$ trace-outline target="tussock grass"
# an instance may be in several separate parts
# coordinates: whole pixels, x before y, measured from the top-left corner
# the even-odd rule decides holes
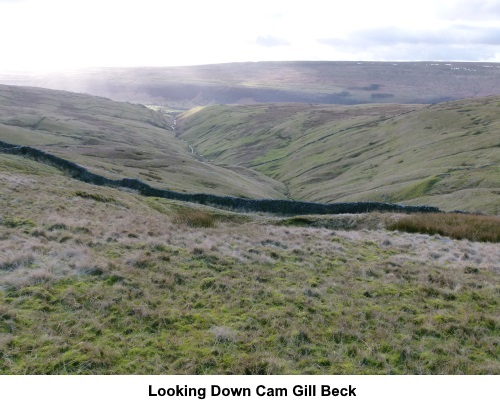
[[[500,249],[494,244],[388,231],[369,224],[379,224],[378,216],[347,216],[337,224],[333,218],[321,225],[316,217],[280,224],[276,216],[227,214],[192,204],[161,202],[161,209],[142,196],[111,189],[104,194],[126,205],[96,203],[93,199],[75,198],[75,191],[82,190],[90,194],[104,193],[99,187],[81,184],[58,175],[36,177],[38,182],[29,182],[30,175],[23,175],[23,188],[11,189],[7,178],[0,175],[0,185],[10,191],[0,195],[0,217],[31,218],[36,227],[0,225],[0,307],[0,373],[9,374],[462,374],[500,374],[498,355]],[[216,226],[201,226],[198,217],[215,220]],[[366,227],[351,227],[351,221],[365,223]]]
[[[83,191],[77,191],[76,190],[75,195],[82,198],[91,199],[99,202],[110,203],[114,203],[118,202],[113,198],[111,197],[107,197],[97,193],[90,193]]]
[[[483,216],[464,214],[432,214],[415,214],[398,218],[396,221],[387,225],[387,229],[411,233],[420,233],[432,235],[438,234],[456,239],[467,239],[472,241],[500,243],[500,217]]]
[[[0,258],[0,271],[11,271],[23,266],[29,266],[33,264],[35,260],[34,256],[31,254],[11,254],[10,257]]]
[[[17,217],[4,217],[3,220],[0,216],[0,224],[2,224],[7,227],[11,228],[24,227],[33,227],[35,226],[34,222],[30,219],[21,218]]]
[[[185,207],[181,207],[175,214],[173,219],[174,223],[185,224],[191,227],[196,228],[210,228],[216,226],[216,220],[215,216],[211,213],[203,210],[192,209]]]
[[[376,213],[360,214],[347,214],[325,215],[301,215],[283,219],[284,218],[277,219],[275,222],[276,225],[324,228],[335,230],[346,230],[369,229],[375,230],[384,228],[387,215],[375,212]]]

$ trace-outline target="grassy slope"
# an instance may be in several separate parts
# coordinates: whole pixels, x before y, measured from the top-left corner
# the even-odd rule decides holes
[[[326,202],[370,200],[436,205],[443,209],[477,210],[497,215],[500,211],[500,145],[499,141],[500,121],[497,113],[500,99],[493,97],[445,103],[430,106],[408,105],[363,105],[350,107],[294,104],[235,106],[211,106],[185,113],[178,119],[181,137],[189,141],[199,152],[218,163],[242,165],[257,170],[286,184],[291,198]]]
[[[20,74],[14,75],[0,74],[0,83],[29,85],[83,92],[109,97],[118,100],[138,102],[149,104],[168,104],[183,107],[213,103],[272,102],[304,102],[349,104],[379,102],[402,103],[429,103],[453,99],[500,94],[499,64],[471,63],[442,63],[418,62],[401,63],[367,62],[261,62],[257,63],[238,63],[198,66],[154,68],[119,68],[95,69],[32,75]]]
[[[172,120],[143,106],[116,102],[102,98],[80,94],[42,89],[0,85],[0,140],[17,144],[34,146],[85,166],[97,173],[114,178],[130,177],[142,179],[153,185],[179,191],[237,195],[255,197],[278,198],[283,196],[284,187],[278,183],[252,170],[223,168],[199,161],[190,152],[185,143],[176,138],[171,127]]]
[[[18,157],[0,154],[0,349],[0,373],[46,373],[132,373],[136,374],[287,373],[335,374],[340,373],[435,373],[440,374],[499,373],[499,244],[456,241],[436,236],[400,234],[379,229],[381,218],[373,215],[324,217],[331,229],[282,225],[290,222],[263,216],[229,214],[204,207],[148,198],[117,190],[92,186],[63,177],[53,168]],[[341,230],[356,227],[355,223],[367,225],[371,230]]]

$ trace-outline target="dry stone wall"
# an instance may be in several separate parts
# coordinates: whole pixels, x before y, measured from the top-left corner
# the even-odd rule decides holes
[[[287,200],[251,199],[200,193],[198,194],[181,193],[169,190],[155,188],[138,179],[125,178],[120,180],[109,179],[103,176],[89,172],[87,169],[75,163],[32,147],[15,145],[0,141],[0,152],[21,156],[47,164],[51,165],[61,170],[71,177],[84,182],[100,186],[123,187],[134,190],[145,196],[158,197],[195,203],[239,211],[258,212],[265,212],[286,215],[329,214],[351,214],[371,212],[375,211],[408,213],[423,212],[442,212],[438,208],[424,205],[412,206],[378,202],[355,202],[321,203]]]

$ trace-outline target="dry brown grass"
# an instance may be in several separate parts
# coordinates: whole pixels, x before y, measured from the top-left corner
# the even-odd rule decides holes
[[[196,228],[211,228],[216,225],[216,221],[215,217],[211,213],[204,210],[193,209],[182,207],[176,213],[173,220],[174,223],[185,224],[191,227]]]
[[[472,241],[500,243],[500,218],[496,217],[465,214],[413,214],[413,215],[401,217],[386,227],[390,230],[396,230],[411,233],[422,233],[432,235],[438,234],[456,239],[467,239]]]
[[[131,193],[82,184],[56,175],[41,177],[14,190],[0,176],[0,187],[9,192],[0,193],[0,217],[17,218],[14,227],[0,224],[0,372],[18,374],[226,374],[290,374],[437,373],[442,374],[481,373],[498,374],[498,276],[500,272],[500,251],[497,244],[457,240],[437,235],[401,233],[370,226],[366,229],[350,226],[351,221],[371,225],[370,217],[352,217],[315,226],[278,225],[276,217],[245,215],[245,220],[237,221],[235,215],[190,204],[162,201],[152,208],[151,200]],[[77,190],[110,196],[124,205],[111,204],[91,198],[74,197]],[[216,226],[203,227],[191,218],[212,218]]]

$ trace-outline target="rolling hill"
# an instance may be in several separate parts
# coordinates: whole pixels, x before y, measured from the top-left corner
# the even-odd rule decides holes
[[[36,74],[0,72],[0,83],[58,89],[104,96],[117,100],[170,106],[185,109],[199,105],[218,104],[238,104],[280,102],[289,102],[331,104],[388,103],[434,103],[451,100],[500,94],[500,64],[488,63],[462,63],[410,62],[400,63],[378,62],[259,62],[255,63],[235,63],[197,66],[146,68],[100,68]]]
[[[500,120],[497,113],[500,103],[499,97],[463,100],[433,105],[394,105],[390,104],[341,106],[287,104],[234,106],[209,106],[188,111],[178,117],[178,132],[201,154],[216,164],[239,165],[255,170],[284,184],[289,198],[322,202],[343,201],[378,201],[434,205],[447,210],[462,210],[477,211],[497,215],[500,211]]]
[[[160,113],[141,105],[117,102],[105,98],[67,92],[14,86],[0,86],[0,141],[32,146],[79,164],[93,172],[113,179],[138,178],[155,187],[181,192],[226,195],[241,197],[285,199],[325,202],[370,201],[436,206],[445,210],[467,210],[497,215],[500,208],[500,158],[498,134],[500,123],[496,111],[500,103],[497,97],[470,99],[432,105],[390,104],[366,104],[354,106],[340,106],[297,104],[263,104],[199,107],[179,115]]]
[[[414,214],[387,213],[286,216],[236,212],[143,195],[124,187],[104,187],[75,180],[56,167],[0,150],[0,374],[498,374],[500,218],[455,214]],[[399,201],[429,201],[448,208],[477,209],[493,213],[498,209],[498,98],[486,98],[434,105],[383,105],[341,106],[294,104],[204,107],[174,117],[140,106],[86,95],[35,88],[0,86],[0,141],[31,146],[80,164],[93,172],[111,178],[136,177],[161,188],[254,197],[330,199],[377,198]],[[383,187],[384,196],[372,188]]]
[[[171,118],[140,105],[116,102],[103,98],[74,93],[36,88],[0,85],[0,141],[22,145],[33,146],[84,166],[94,172],[112,178],[132,177],[141,179],[153,185],[183,192],[205,192],[249,197],[272,198],[282,197],[284,189],[279,183],[254,171],[239,167],[234,168],[211,165],[200,161],[190,151],[186,143],[176,138],[172,126]]]

